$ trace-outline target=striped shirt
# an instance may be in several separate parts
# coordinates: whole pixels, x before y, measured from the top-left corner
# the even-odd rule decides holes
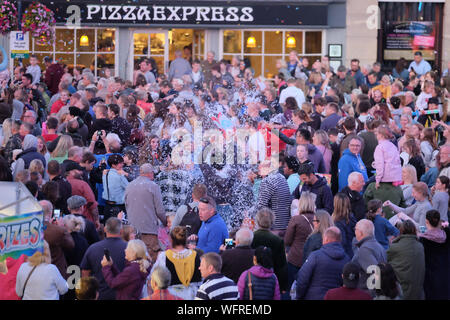
[[[271,173],[262,180],[259,190],[257,205],[257,210],[266,207],[274,211],[275,219],[273,228],[276,230],[286,230],[291,216],[290,213],[290,209],[292,198],[286,178],[277,171]]]
[[[211,275],[204,279],[204,283],[200,287],[197,293],[195,300],[238,300],[239,296],[237,285],[230,279],[219,273]]]

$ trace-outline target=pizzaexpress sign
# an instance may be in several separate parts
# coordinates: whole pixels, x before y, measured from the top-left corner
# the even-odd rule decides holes
[[[109,5],[87,5],[87,15],[86,20],[105,20],[146,21],[165,21],[169,22],[182,21],[188,22],[194,20],[198,22],[250,22],[254,21],[253,8],[249,7],[230,7],[226,8],[222,7],[195,7],[165,6],[131,6]]]
[[[229,4],[217,2],[210,6],[194,4],[176,4],[170,5],[150,4],[146,1],[142,1],[127,2],[107,4],[103,2],[74,1],[59,3],[43,1],[54,12],[58,24],[72,25],[95,24],[124,25],[213,25],[251,25],[272,26],[284,25],[299,26],[304,25],[323,26],[327,25],[327,5],[308,5],[270,4],[262,3],[258,4],[233,6]]]

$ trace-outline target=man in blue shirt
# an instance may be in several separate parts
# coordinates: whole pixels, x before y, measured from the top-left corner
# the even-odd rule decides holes
[[[367,171],[365,166],[361,158],[360,153],[362,143],[358,136],[350,140],[348,149],[344,150],[343,154],[338,163],[339,174],[338,178],[339,184],[339,192],[348,185],[348,177],[352,172],[356,171],[361,173],[364,177],[364,181],[368,181]]]
[[[201,198],[198,206],[199,212],[199,217],[202,222],[202,224],[198,233],[198,242],[197,247],[205,252],[203,253],[214,252],[219,253],[219,247],[223,244],[225,239],[228,238],[228,231],[226,225],[224,221],[220,215],[216,213],[216,204],[214,199],[209,196]],[[194,235],[189,238],[195,238],[195,235]]]
[[[128,180],[126,179],[127,173],[123,169],[124,161],[121,155],[114,154],[109,157],[107,161],[110,168],[107,172],[103,172],[102,180],[103,184],[103,191],[102,196],[106,203],[104,211],[104,220],[106,220],[113,215],[114,209],[117,213],[121,211],[125,211],[125,191],[128,184]]]
[[[363,74],[360,69],[360,65],[359,67],[360,61],[357,59],[352,59],[351,62],[351,68],[348,72],[348,74],[349,74],[355,79],[356,85],[358,88],[363,84],[365,84],[365,78]]]
[[[424,75],[431,70],[431,66],[428,62],[423,59],[422,54],[420,51],[416,51],[414,55],[414,59],[409,66],[408,71],[411,71],[412,68],[417,73],[418,77]]]

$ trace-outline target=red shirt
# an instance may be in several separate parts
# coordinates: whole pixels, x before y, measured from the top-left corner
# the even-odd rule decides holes
[[[352,289],[345,287],[339,287],[341,288],[329,289],[325,295],[324,300],[372,300],[372,297],[367,293],[358,288]]]
[[[54,114],[59,112],[60,109],[64,106],[65,106],[65,103],[59,99],[52,104],[50,114]]]
[[[72,189],[72,195],[77,195],[81,196],[85,198],[87,202],[87,204],[84,210],[83,215],[88,219],[95,223],[94,217],[94,213],[98,205],[95,199],[95,195],[90,187],[85,181],[69,177],[66,178],[71,185]]]
[[[156,290],[152,295],[142,299],[143,300],[183,300],[183,299],[177,296],[175,296],[169,293],[170,292],[166,289],[162,289],[164,290]]]
[[[136,104],[136,105],[144,110],[145,114],[148,114],[150,112],[152,105],[152,103],[147,103],[142,100],[138,100]]]
[[[58,136],[58,134],[43,134],[42,136],[45,141],[47,142],[51,142],[55,140]]]

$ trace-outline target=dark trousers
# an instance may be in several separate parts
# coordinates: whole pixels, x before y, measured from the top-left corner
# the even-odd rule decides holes
[[[288,288],[287,292],[290,293],[291,287],[294,281],[297,280],[297,276],[298,272],[300,269],[300,267],[296,267],[296,266],[288,262],[287,264],[288,266]],[[290,295],[289,298],[290,300]]]

